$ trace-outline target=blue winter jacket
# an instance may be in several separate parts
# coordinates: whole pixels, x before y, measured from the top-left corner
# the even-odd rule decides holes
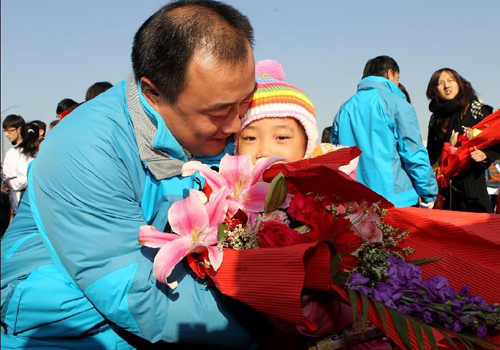
[[[180,282],[175,291],[156,281],[153,275],[153,259],[158,250],[140,246],[138,239],[139,227],[148,223],[163,231],[167,221],[167,212],[172,203],[186,197],[190,188],[199,188],[202,180],[195,175],[185,178],[177,176],[157,181],[148,170],[147,163],[140,158],[134,129],[126,103],[124,81],[98,97],[84,104],[60,122],[44,141],[40,151],[29,172],[29,184],[16,217],[1,242],[1,297],[2,349],[37,348],[94,349],[125,349],[148,346],[149,342],[162,341],[248,348],[255,344],[252,318],[254,314],[249,308],[220,294],[179,264],[173,272],[172,279]],[[169,132],[160,116],[142,97],[142,106],[155,125],[160,125],[163,132],[155,138],[154,146],[169,154],[185,155],[182,148]],[[218,164],[221,155],[212,159],[199,159],[207,164]],[[231,143],[224,152],[232,152]]]
[[[398,207],[411,206],[417,204],[419,195],[426,202],[435,201],[438,190],[436,180],[429,162],[427,150],[422,144],[420,130],[417,117],[413,108],[406,100],[405,96],[395,84],[387,79],[377,76],[370,76],[363,79],[358,85],[358,92],[345,103],[341,107],[334,119],[331,135],[331,142],[348,146],[357,146],[362,151],[355,179],[386,198]]]

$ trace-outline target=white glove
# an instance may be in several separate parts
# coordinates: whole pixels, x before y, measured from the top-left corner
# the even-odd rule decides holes
[[[420,208],[431,209],[433,208],[435,202],[434,201],[428,202],[426,202],[422,201],[419,197],[419,206]]]

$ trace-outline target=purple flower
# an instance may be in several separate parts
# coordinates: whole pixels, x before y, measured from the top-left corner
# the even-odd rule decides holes
[[[427,311],[424,311],[422,315],[423,315],[423,318],[424,322],[428,323],[429,324],[433,322],[432,313],[430,311],[426,310]]]
[[[429,298],[431,302],[446,302],[447,300],[455,297],[455,291],[450,287],[446,278],[441,276],[432,276],[427,280],[422,283],[423,288],[428,292]]]
[[[369,282],[369,278],[366,277],[361,274],[362,273],[356,272],[352,272],[354,273],[351,273],[349,280],[346,284],[347,286],[352,287],[350,288],[357,287],[363,285],[364,285]]]
[[[478,327],[476,331],[477,336],[483,339],[486,337],[487,333],[487,327],[483,325],[482,325]]]

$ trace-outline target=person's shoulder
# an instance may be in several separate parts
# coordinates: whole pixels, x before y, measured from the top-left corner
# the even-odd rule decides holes
[[[10,158],[14,158],[19,157],[20,153],[20,150],[18,145],[11,147],[5,154],[5,159]]]
[[[480,120],[493,113],[493,107],[486,104],[480,99],[475,99],[477,100],[472,101],[470,107],[470,112],[472,116],[475,120]]]

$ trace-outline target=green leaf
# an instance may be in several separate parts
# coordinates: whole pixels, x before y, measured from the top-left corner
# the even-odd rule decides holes
[[[278,173],[272,181],[268,192],[266,196],[265,206],[264,211],[265,213],[269,213],[274,211],[280,207],[284,202],[287,196],[287,189],[286,180],[282,172]]]
[[[386,317],[385,308],[382,303],[379,302],[372,299],[372,301],[374,304],[379,314],[383,324],[384,331],[387,332],[387,321]]]
[[[485,340],[481,339],[474,335],[470,335],[462,333],[458,333],[450,332],[455,337],[460,340],[464,340],[468,342],[469,344],[472,343],[477,344],[485,348],[494,349],[498,349],[498,348],[486,342]]]
[[[337,253],[330,263],[330,272],[332,276],[334,276],[338,273],[338,269],[339,265],[342,260],[343,254],[338,254]]]
[[[435,258],[429,258],[417,259],[406,261],[409,263],[411,263],[415,265],[419,265],[435,261],[441,260],[443,258],[437,257]]]
[[[427,336],[427,338],[433,350],[438,350],[436,340],[435,342],[435,338],[431,329],[430,326],[424,323],[423,325],[422,323],[422,327]]]
[[[365,330],[367,325],[368,314],[369,308],[369,302],[368,298],[364,293],[360,293],[362,306],[362,329]]]
[[[338,273],[334,275],[332,274],[334,284],[339,286],[343,285],[348,281],[349,277],[349,273],[347,272],[341,272],[343,273]]]
[[[406,317],[392,308],[388,307],[387,310],[395,326],[396,330],[406,349],[411,350],[411,346],[410,341],[408,330]]]
[[[218,225],[218,243],[219,245],[226,240],[226,239],[228,235],[228,229],[226,224],[223,223]]]
[[[353,320],[356,320],[357,318],[357,297],[356,292],[348,288],[347,290],[348,292],[352,310]],[[353,322],[353,326],[355,326],[357,322]]]
[[[445,332],[441,331],[438,328],[438,332],[443,335],[443,336],[455,349],[459,350],[459,348],[456,344]]]
[[[419,349],[421,350],[425,350],[425,345],[423,336],[421,328],[420,323],[411,317],[409,317],[408,320],[414,332],[414,333],[419,345]]]
[[[471,343],[467,340],[463,338],[459,337],[458,339],[467,350],[474,350],[474,348]]]

